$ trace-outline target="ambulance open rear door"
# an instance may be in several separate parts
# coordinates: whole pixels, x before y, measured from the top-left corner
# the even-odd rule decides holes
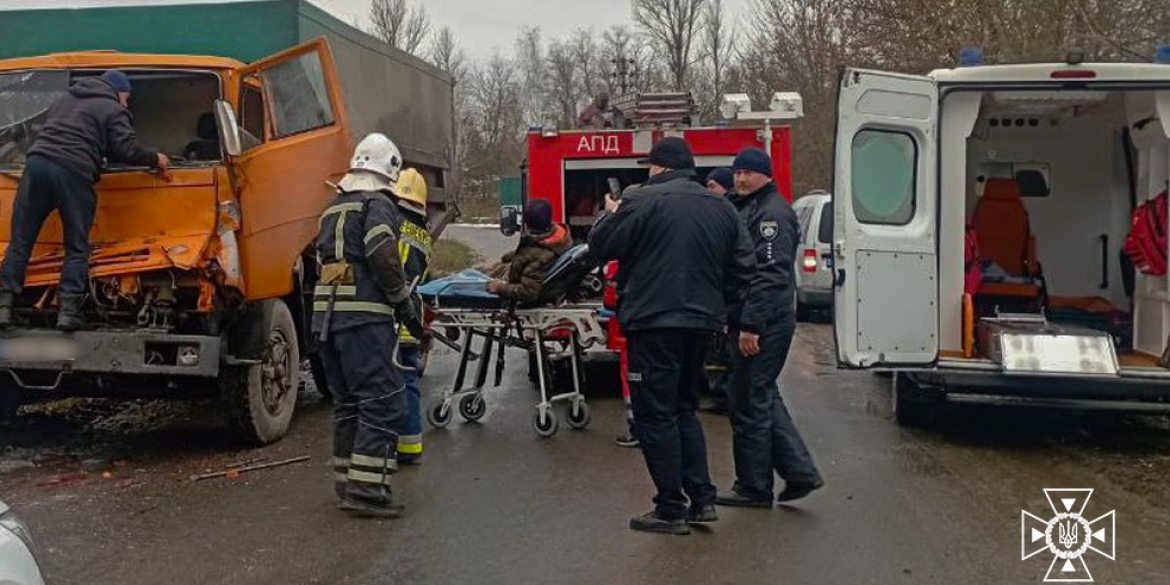
[[[939,346],[937,240],[937,86],[930,78],[848,68],[842,76],[839,89],[835,163],[833,256],[834,280],[834,327],[839,366],[857,368],[933,365],[937,361]]]

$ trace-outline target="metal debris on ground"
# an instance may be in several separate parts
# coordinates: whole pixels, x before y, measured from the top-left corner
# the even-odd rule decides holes
[[[243,473],[296,463],[310,460],[310,455],[303,456],[267,463],[258,464],[240,467],[233,467],[222,471],[189,476],[191,481],[197,481],[225,476],[233,479]]]

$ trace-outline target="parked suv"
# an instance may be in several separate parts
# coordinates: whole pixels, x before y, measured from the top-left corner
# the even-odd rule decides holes
[[[41,573],[33,554],[34,546],[30,532],[27,526],[15,516],[4,502],[0,500],[0,583],[15,585],[44,585]]]
[[[833,206],[830,193],[822,190],[814,190],[799,198],[792,204],[799,221],[800,231],[794,270],[796,281],[796,315],[798,320],[807,320],[810,310],[831,308],[833,300],[832,252],[831,243],[833,216]]]

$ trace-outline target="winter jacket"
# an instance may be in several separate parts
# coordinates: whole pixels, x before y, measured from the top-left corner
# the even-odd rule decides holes
[[[618,318],[625,332],[670,328],[718,330],[724,326],[727,304],[737,302],[750,283],[754,270],[754,258],[751,241],[733,205],[724,198],[712,194],[694,179],[693,171],[671,171],[652,177],[640,187],[624,195],[617,213],[603,214],[589,235],[589,250],[601,260],[618,260],[617,283]]]
[[[157,166],[158,152],[141,146],[138,142],[129,111],[122,106],[114,89],[100,78],[88,78],[75,83],[66,94],[51,105],[45,125],[28,151],[28,155],[39,155],[54,161],[96,183],[105,157],[111,162],[153,167]]]
[[[497,291],[498,296],[521,302],[532,302],[539,297],[548,268],[558,256],[568,250],[572,244],[568,230],[562,225],[556,223],[552,234],[539,238],[524,235],[516,250],[504,256],[501,260],[509,264],[506,284],[502,285]]]
[[[797,218],[789,203],[779,192],[772,181],[755,192],[744,196],[728,194],[738,211],[754,244],[757,271],[749,290],[741,302],[731,306],[730,322],[736,327],[749,332],[760,333],[793,318],[794,294],[795,290],[793,269],[798,241],[799,225]]]

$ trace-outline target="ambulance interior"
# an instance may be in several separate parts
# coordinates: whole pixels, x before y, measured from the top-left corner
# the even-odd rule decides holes
[[[1158,367],[1170,334],[1170,275],[1145,273],[1133,267],[1132,258],[1123,251],[1135,207],[1166,191],[1170,162],[1169,124],[1170,92],[1066,90],[952,91],[943,98],[940,161],[942,179],[940,273],[940,323],[944,354],[991,358],[988,337],[982,329],[999,313],[1043,315],[1047,324],[1107,332],[1112,338],[1120,367]],[[971,234],[978,250],[973,259],[967,243]]]

